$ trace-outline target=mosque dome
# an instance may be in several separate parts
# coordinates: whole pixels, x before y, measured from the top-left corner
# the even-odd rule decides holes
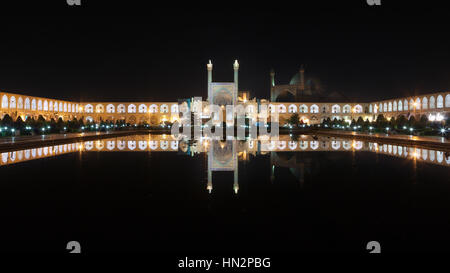
[[[289,84],[292,85],[299,85],[300,83],[300,74],[298,71],[291,79]]]

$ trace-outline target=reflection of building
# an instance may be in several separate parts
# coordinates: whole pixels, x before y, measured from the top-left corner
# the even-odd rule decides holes
[[[292,139],[288,136],[282,136],[277,140],[249,139],[245,141],[230,140],[224,141],[205,139],[190,142],[180,141],[169,135],[138,135],[122,137],[48,146],[0,153],[0,166],[72,153],[82,154],[92,152],[171,152],[175,154],[179,152],[192,154],[199,153],[207,153],[208,157],[207,170],[207,183],[206,188],[210,193],[213,189],[213,172],[233,172],[233,189],[237,194],[239,190],[239,170],[238,165],[239,161],[248,161],[253,156],[270,154],[271,179],[275,180],[275,170],[279,168],[287,168],[302,185],[310,176],[319,172],[328,164],[333,165],[339,152],[352,152],[357,151],[370,152],[405,158],[412,160],[450,167],[450,155],[441,151],[388,144],[381,144],[344,139],[320,137],[314,140],[311,136],[302,136],[298,139]]]
[[[208,152],[208,179],[207,190],[211,193],[213,186],[213,172],[220,171],[233,171],[234,176],[233,188],[236,194],[239,190],[238,171],[238,160],[236,148],[236,140],[228,140],[224,141],[216,140],[211,140],[210,145]]]
[[[450,92],[440,92],[432,94],[371,102],[355,102],[336,92],[329,92],[322,86],[318,80],[306,76],[303,66],[287,85],[275,85],[275,72],[271,70],[271,102],[263,99],[258,103],[255,98],[251,99],[249,91],[239,91],[238,78],[239,65],[236,60],[233,65],[234,75],[234,81],[227,83],[216,83],[212,81],[212,72],[213,66],[211,62],[207,64],[208,80],[208,100],[202,103],[202,112],[208,112],[207,107],[211,101],[222,106],[229,105],[243,105],[246,109],[246,116],[255,122],[258,117],[263,118],[259,113],[261,104],[267,105],[269,109],[269,115],[278,113],[281,124],[285,123],[292,114],[297,113],[302,121],[309,124],[316,124],[327,118],[349,121],[360,118],[371,121],[381,114],[388,118],[403,115],[408,118],[414,116],[426,115],[430,121],[441,121],[447,118],[450,107]],[[7,114],[15,120],[20,116],[23,120],[30,116],[36,118],[41,115],[48,120],[52,118],[66,120],[74,118],[96,121],[113,121],[122,120],[131,124],[145,123],[155,125],[165,122],[172,122],[179,119],[179,102],[96,102],[66,101],[1,92],[0,118]]]

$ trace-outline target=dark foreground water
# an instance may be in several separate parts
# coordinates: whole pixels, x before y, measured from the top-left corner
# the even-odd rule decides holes
[[[450,160],[442,152],[386,145],[322,138],[317,141],[307,136],[271,143],[266,147],[255,141],[249,142],[239,141],[194,143],[176,143],[165,136],[137,136],[78,144],[57,146],[3,154],[0,169],[0,251],[55,251],[66,252],[67,241],[79,241],[84,252],[109,251],[130,251],[196,253],[253,253],[343,251],[367,252],[366,245],[368,241],[379,241],[383,251],[445,251],[450,241]],[[208,170],[211,171],[211,181],[208,185]]]

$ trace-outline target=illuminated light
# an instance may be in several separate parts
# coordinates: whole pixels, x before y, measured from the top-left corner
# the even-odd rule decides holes
[[[408,128],[406,126],[402,126],[404,127],[402,128],[406,130]]]
[[[441,131],[441,133],[445,133],[446,131],[446,129],[442,128]]]
[[[412,127],[408,129],[411,131],[411,133],[414,129]]]
[[[386,127],[386,130],[389,131],[391,129],[388,127]]]
[[[45,128],[41,128],[42,131],[45,131]]]

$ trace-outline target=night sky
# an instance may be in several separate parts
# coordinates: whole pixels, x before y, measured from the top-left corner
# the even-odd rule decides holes
[[[315,7],[295,0],[296,5],[276,1],[250,6],[237,2],[223,2],[223,7],[209,5],[209,10],[199,5],[181,6],[175,2],[167,3],[173,7],[142,6],[132,1],[113,2],[85,0],[80,7],[68,7],[64,0],[49,4],[36,1],[31,5],[20,3],[13,7],[0,7],[0,90],[61,99],[91,101],[170,101],[193,96],[206,96],[206,64],[209,58],[214,63],[213,81],[233,81],[232,64],[235,58],[240,61],[239,90],[250,90],[253,97],[270,98],[269,72],[272,67],[276,71],[276,84],[286,84],[304,63],[306,67],[306,75],[319,78],[329,91],[338,91],[349,97],[365,101],[450,90],[450,23],[448,19],[449,9],[429,1],[416,4],[395,1],[397,6],[382,0],[382,7],[370,7],[363,1],[335,1],[332,6],[321,0]]]

